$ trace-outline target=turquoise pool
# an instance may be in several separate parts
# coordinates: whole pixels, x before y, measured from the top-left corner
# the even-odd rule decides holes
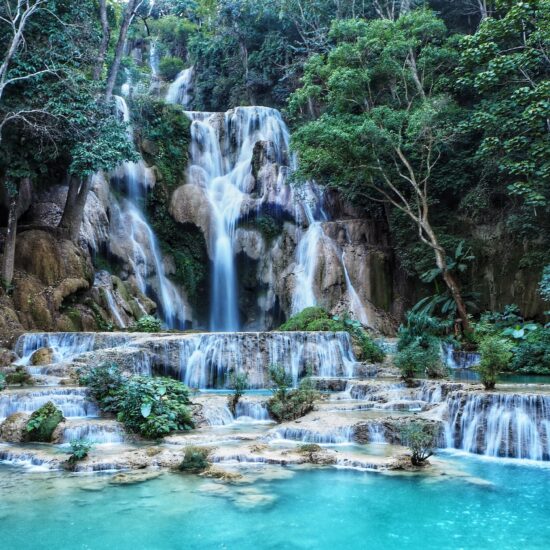
[[[110,485],[108,475],[71,476],[50,472],[32,472],[11,466],[0,466],[0,529],[3,548],[12,550],[109,549],[258,549],[378,549],[417,548],[421,549],[460,548],[534,549],[550,548],[550,468],[474,458],[450,457],[449,461],[460,465],[478,480],[407,477],[333,469],[300,470],[255,468],[256,481],[250,484],[228,486],[191,476],[167,474],[141,484],[120,486]]]

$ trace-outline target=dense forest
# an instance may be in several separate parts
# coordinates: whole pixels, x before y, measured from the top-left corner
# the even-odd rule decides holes
[[[506,305],[517,319],[529,318],[544,324],[545,300],[550,299],[550,166],[549,41],[550,3],[546,0],[517,1],[453,0],[185,0],[131,1],[8,0],[1,6],[0,127],[0,159],[2,234],[2,272],[6,325],[50,327],[58,309],[72,310],[90,284],[94,270],[120,271],[120,264],[102,249],[85,251],[93,265],[81,256],[83,216],[95,175],[108,172],[116,195],[117,166],[142,159],[153,168],[159,183],[139,199],[163,251],[174,265],[168,277],[183,288],[196,311],[209,307],[211,278],[206,241],[200,223],[190,224],[174,215],[173,196],[186,172],[191,125],[181,106],[164,101],[165,90],[188,69],[192,71],[192,93],[184,108],[189,111],[224,112],[240,106],[258,105],[280,109],[292,133],[290,148],[298,160],[289,179],[296,188],[311,180],[353,217],[367,219],[381,230],[391,254],[383,287],[391,287],[376,306],[392,313],[394,328],[408,309],[457,321],[455,333],[472,333],[471,322],[491,309],[496,316]],[[50,254],[61,243],[75,243],[77,255],[90,271],[57,266],[69,279],[54,300],[46,298],[41,314],[25,304],[38,287],[17,280],[17,272],[35,269],[18,258],[16,250],[28,248],[31,254]],[[62,184],[67,189],[55,217],[42,224],[34,202]],[[259,218],[239,221],[241,225],[259,228],[267,241],[280,233],[284,219],[265,212]],[[44,229],[58,245],[26,243],[25,232]],[[115,102],[122,94],[128,102],[132,127],[121,116]],[[98,308],[90,306],[99,325]],[[51,286],[47,273],[41,282]]]

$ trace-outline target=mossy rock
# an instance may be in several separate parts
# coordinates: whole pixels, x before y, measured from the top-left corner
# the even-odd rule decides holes
[[[54,431],[60,422],[65,421],[62,412],[55,406],[53,402],[49,401],[37,410],[33,412],[27,424],[26,428],[27,432],[26,437],[26,441],[41,442],[51,442]]]
[[[47,365],[53,363],[53,357],[54,353],[52,348],[47,347],[43,347],[36,350],[32,355],[30,359],[31,365],[35,366],[42,365]]]

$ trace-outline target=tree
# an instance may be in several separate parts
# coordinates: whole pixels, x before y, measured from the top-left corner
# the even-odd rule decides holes
[[[128,30],[136,14],[136,12],[142,4],[143,0],[128,0],[127,4],[124,11],[117,42],[114,54],[114,58],[110,68],[106,85],[105,96],[106,101],[111,102],[113,92],[125,47],[127,38]]]
[[[93,79],[97,81],[101,76],[110,39],[110,30],[107,12],[107,0],[99,0],[99,11],[102,30],[102,38],[98,54],[97,61],[94,68]]]
[[[429,457],[433,455],[436,442],[436,429],[434,425],[430,423],[422,421],[414,421],[406,424],[401,431],[401,436],[402,442],[410,448],[411,452],[411,462],[413,466],[422,466]]]
[[[412,221],[419,239],[433,251],[436,265],[456,304],[463,331],[470,332],[470,323],[458,280],[450,268],[446,251],[431,221],[431,208],[433,204],[433,173],[440,159],[449,151],[457,133],[456,124],[460,117],[460,109],[444,88],[456,63],[453,38],[449,39],[444,23],[428,10],[417,10],[404,14],[395,21],[387,20],[364,21],[360,20],[338,21],[333,24],[330,35],[336,44],[328,54],[312,56],[306,67],[302,87],[290,97],[289,110],[299,121],[315,105],[313,111],[321,113],[318,119],[307,123],[294,134],[293,145],[300,155],[299,176],[335,186],[350,200],[383,203],[402,213]]]
[[[487,391],[495,388],[498,374],[506,369],[512,359],[511,344],[504,339],[496,336],[488,336],[481,341],[479,348],[481,357],[480,362],[476,369],[479,372],[482,383]]]

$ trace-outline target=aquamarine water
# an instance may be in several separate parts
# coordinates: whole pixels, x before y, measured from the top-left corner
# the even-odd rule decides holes
[[[110,549],[249,549],[377,549],[418,548],[423,550],[449,548],[541,549],[550,547],[550,468],[460,457],[459,461],[471,474],[489,483],[441,476],[437,479],[330,469],[300,470],[257,468],[260,473],[254,483],[228,486],[193,476],[168,474],[141,484],[121,486],[110,485],[108,475],[69,476],[60,473],[30,472],[0,465],[0,519],[1,547],[9,550]]]

